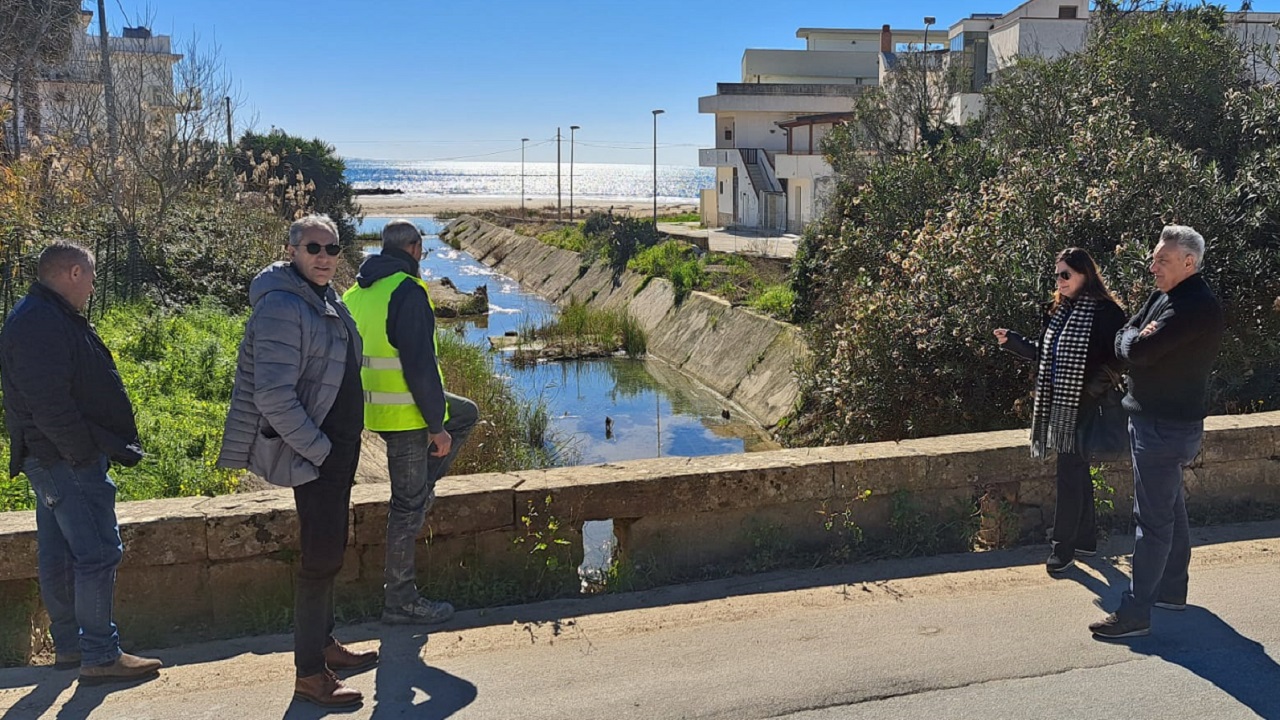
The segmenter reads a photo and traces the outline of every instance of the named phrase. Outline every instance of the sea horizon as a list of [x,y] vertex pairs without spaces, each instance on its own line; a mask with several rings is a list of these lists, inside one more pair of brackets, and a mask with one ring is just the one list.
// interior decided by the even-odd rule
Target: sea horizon
[[[354,189],[394,189],[407,198],[459,196],[496,199],[521,197],[521,162],[418,161],[345,158],[347,180]],[[653,199],[654,165],[619,163],[578,163],[573,166],[572,191],[574,196],[586,200],[614,201],[623,202]],[[657,165],[658,202],[697,202],[700,189],[713,187],[714,169],[693,166]],[[556,162],[525,162],[523,170],[524,197],[529,198],[555,198],[557,194]],[[567,199],[570,192],[569,162],[560,165],[559,193]]]

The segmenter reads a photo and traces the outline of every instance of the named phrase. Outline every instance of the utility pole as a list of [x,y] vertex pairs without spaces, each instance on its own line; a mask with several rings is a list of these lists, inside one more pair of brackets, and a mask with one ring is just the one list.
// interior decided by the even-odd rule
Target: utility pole
[[98,14],[100,59],[100,77],[104,90],[104,100],[106,112],[108,144],[107,182],[113,189],[113,197],[117,196],[116,186],[111,177],[114,164],[119,154],[119,133],[113,76],[111,71],[109,40],[106,17],[105,0],[97,0]]
[[230,152],[233,146],[232,112],[231,103],[231,99],[229,96],[225,96],[226,131],[228,151]]
[[576,130],[581,128],[577,125],[571,125],[571,146],[570,169],[570,220],[574,221],[575,217],[574,210],[574,151]]
[[561,132],[560,127],[557,127],[556,144],[557,142],[557,220],[562,220],[561,182]]

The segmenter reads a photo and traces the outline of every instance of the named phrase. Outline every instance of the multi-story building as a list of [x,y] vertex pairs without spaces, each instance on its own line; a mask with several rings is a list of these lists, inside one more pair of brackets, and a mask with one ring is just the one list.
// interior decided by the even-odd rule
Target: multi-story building
[[[948,33],[951,65],[959,64],[966,82],[950,99],[946,118],[953,124],[961,124],[980,115],[983,108],[982,90],[1020,56],[1038,56],[1050,59],[1083,50],[1088,36],[1090,9],[1088,0],[1029,0],[1006,14],[975,14],[952,25]],[[1247,65],[1255,80],[1262,82],[1276,82],[1280,77],[1276,69],[1256,49],[1261,46],[1276,47],[1280,13],[1241,12],[1227,14],[1228,31],[1237,38],[1246,52]]]
[[[120,123],[173,123],[174,113],[198,100],[175,95],[174,66],[183,56],[172,52],[170,36],[152,35],[148,27],[123,28],[122,37],[107,37]],[[79,24],[71,33],[67,58],[56,66],[40,67],[38,75],[41,121],[39,130],[43,134],[69,133],[82,135],[105,123],[105,102],[101,71],[100,36],[88,34],[94,13],[82,10]],[[20,101],[12,103],[18,116],[18,137],[25,138],[28,130]],[[0,98],[12,99],[12,88],[0,80]]]
[[[743,55],[741,83],[717,83],[717,94],[699,98],[699,112],[715,115],[716,147],[700,150],[699,165],[716,168],[716,187],[703,192],[704,220],[707,225],[748,227],[775,232],[798,232],[822,211],[822,202],[832,173],[820,150],[820,140],[836,124],[848,119],[856,95],[880,82],[882,53],[918,49],[928,40],[926,30],[894,31],[887,26],[877,30],[800,28],[795,34],[806,41],[805,50],[746,50]],[[943,38],[940,32],[934,35],[939,47]]]

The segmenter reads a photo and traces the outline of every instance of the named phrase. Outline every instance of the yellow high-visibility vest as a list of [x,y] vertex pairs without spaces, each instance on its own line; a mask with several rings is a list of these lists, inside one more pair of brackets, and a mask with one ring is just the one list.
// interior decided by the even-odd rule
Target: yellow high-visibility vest
[[[363,342],[361,377],[364,394],[364,416],[366,429],[377,431],[399,431],[426,428],[427,424],[410,391],[401,366],[399,351],[390,343],[387,333],[388,312],[391,295],[405,279],[412,279],[421,287],[434,313],[434,304],[431,300],[427,283],[420,278],[401,272],[379,280],[366,289],[357,284],[344,293],[343,299],[354,319]],[[436,368],[444,387],[444,377],[439,365],[439,350],[438,343],[433,336],[432,340],[437,359]],[[445,421],[449,419],[448,406],[445,402]]]

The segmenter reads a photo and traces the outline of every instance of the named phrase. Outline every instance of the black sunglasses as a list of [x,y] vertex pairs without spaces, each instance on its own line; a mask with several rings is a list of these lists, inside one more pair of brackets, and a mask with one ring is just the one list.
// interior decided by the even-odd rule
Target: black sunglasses
[[313,242],[300,246],[306,250],[310,255],[318,255],[322,249],[330,256],[337,256],[341,252],[342,246],[337,243],[323,245]]
[[1055,273],[1055,277],[1062,280],[1066,281],[1071,279],[1072,275],[1071,271],[1061,271]]

